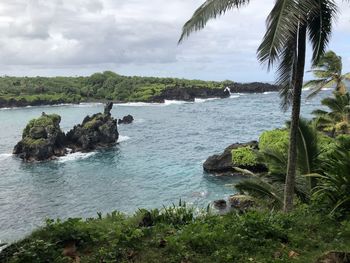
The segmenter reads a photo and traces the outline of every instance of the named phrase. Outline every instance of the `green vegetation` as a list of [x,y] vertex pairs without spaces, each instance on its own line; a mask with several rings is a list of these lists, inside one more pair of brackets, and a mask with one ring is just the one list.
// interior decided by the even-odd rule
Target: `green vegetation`
[[259,148],[261,151],[265,151],[269,149],[271,150],[278,151],[286,151],[284,150],[288,147],[289,135],[288,130],[286,129],[276,129],[274,130],[269,131],[265,131],[260,135],[259,142]]
[[[302,88],[303,86],[306,57],[306,50],[307,42],[310,42],[312,49],[312,57],[311,61],[312,65],[318,65],[322,59],[329,41],[332,31],[333,20],[337,17],[337,5],[332,0],[324,0],[317,2],[308,0],[304,1],[283,0],[276,2],[266,20],[266,32],[260,45],[257,51],[257,56],[259,61],[267,65],[269,69],[278,64],[276,72],[277,74],[276,84],[280,87],[280,93],[282,101],[281,106],[285,111],[292,105],[289,142],[284,197],[284,210],[289,213],[293,208],[293,204],[295,180],[297,172],[297,150]],[[192,17],[184,24],[179,43],[194,32],[203,29],[210,19],[215,19],[230,10],[239,8],[249,4],[250,0],[235,0],[231,1],[211,0],[206,0],[194,13]]]
[[221,82],[194,80],[189,80],[173,78],[137,77],[131,77],[119,75],[113,72],[107,71],[101,73],[96,73],[88,77],[54,77],[50,78],[44,77],[0,77],[0,103],[11,102],[16,102],[26,105],[26,103],[32,105],[66,103],[75,103],[84,101],[111,100],[126,102],[131,101],[149,101],[152,97],[160,94],[164,89],[174,87],[192,87],[223,88],[233,82],[227,81]]
[[332,137],[339,134],[350,134],[350,97],[349,93],[342,94],[339,92],[335,92],[333,97],[327,97],[321,101],[322,104],[330,109],[330,111],[320,110],[316,110],[312,113],[316,116],[316,121],[318,128],[326,132],[329,132]]
[[189,209],[183,205],[160,210],[141,210],[129,217],[115,211],[103,217],[99,214],[98,218],[80,219],[69,219],[65,222],[48,220],[45,227],[36,231],[23,240],[11,245],[0,254],[0,262],[21,262],[25,263],[50,262],[77,262],[125,262],[241,262],[313,262],[325,252],[331,250],[347,250],[350,246],[350,225],[348,220],[336,220],[309,207],[300,206],[293,212],[289,214],[259,210],[252,210],[242,214],[236,213],[230,213],[222,216],[205,213],[196,214],[193,209]]
[[348,82],[350,79],[350,73],[342,74],[342,58],[332,51],[328,51],[321,57],[317,64],[313,66],[312,72],[317,79],[309,81],[305,83],[304,88],[311,88],[312,90],[308,97],[312,97],[317,94],[321,90],[327,88],[332,88],[334,87],[336,91],[343,95],[348,91],[345,84],[346,79]]
[[243,147],[236,149],[232,150],[231,155],[232,153],[232,161],[235,165],[240,166],[252,166],[257,164],[257,157],[256,153],[251,147],[247,146],[248,147]]
[[43,137],[40,135],[46,134],[46,131],[50,132],[57,128],[61,120],[60,116],[56,114],[52,114],[48,115],[44,113],[41,117],[34,119],[30,120],[30,121],[27,125],[23,131],[22,136],[23,139],[30,139],[34,140],[40,137]]

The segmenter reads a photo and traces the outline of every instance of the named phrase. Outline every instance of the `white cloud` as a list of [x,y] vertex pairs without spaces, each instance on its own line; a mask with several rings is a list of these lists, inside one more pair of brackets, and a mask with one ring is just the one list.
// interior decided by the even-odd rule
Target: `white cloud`
[[[274,0],[252,1],[248,7],[232,11],[215,21],[210,21],[204,30],[194,34],[181,45],[177,47],[177,42],[182,26],[204,0],[175,0],[171,1],[157,0],[148,1],[143,0],[3,0],[0,4],[0,71],[4,74],[29,75],[62,75],[89,74],[95,71],[108,69],[115,70],[123,74],[139,75],[171,76],[210,79],[259,80],[270,79],[272,74],[268,75],[256,60],[256,51],[265,30],[265,19],[273,4]],[[350,26],[349,3],[342,5],[343,14],[336,27],[336,32],[349,32]],[[347,38],[341,42],[348,46]],[[334,46],[340,46],[337,40]]]

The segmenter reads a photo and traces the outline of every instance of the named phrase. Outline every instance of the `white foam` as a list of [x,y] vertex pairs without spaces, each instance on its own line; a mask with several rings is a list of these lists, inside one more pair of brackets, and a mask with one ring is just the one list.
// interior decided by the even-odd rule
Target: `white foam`
[[119,103],[115,105],[120,106],[125,106],[136,107],[153,106],[160,106],[163,104],[161,103],[153,103],[137,102],[131,102],[127,103]]
[[86,103],[74,104],[70,104],[73,105],[73,107],[93,107],[103,105],[103,103],[95,102],[97,103]]
[[275,91],[266,91],[268,92],[264,92],[262,93],[266,95],[269,94],[273,94],[278,92]]
[[206,98],[208,99],[195,98],[195,103],[203,103],[209,101],[220,99],[221,98]]
[[123,142],[128,140],[131,138],[129,136],[125,136],[119,135],[118,142]]
[[242,95],[237,94],[233,94],[229,97],[232,98],[238,98]]
[[4,153],[0,154],[0,161],[2,161],[11,157],[12,157],[12,154],[10,153]]
[[59,157],[57,160],[58,162],[63,163],[71,161],[73,161],[85,159],[91,156],[96,154],[96,152],[83,153],[81,152],[74,152],[76,153],[71,153],[66,155],[66,156]]
[[178,105],[187,103],[190,103],[186,101],[174,100],[164,100],[164,104],[165,106],[172,105]]

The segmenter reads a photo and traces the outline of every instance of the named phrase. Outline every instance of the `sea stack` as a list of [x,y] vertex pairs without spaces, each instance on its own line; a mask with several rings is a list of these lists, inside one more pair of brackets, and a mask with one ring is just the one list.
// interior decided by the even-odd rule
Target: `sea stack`
[[41,117],[36,119],[32,119],[27,125],[23,132],[22,136],[22,140],[16,144],[12,153],[18,155],[22,159],[28,162],[39,161],[47,160],[57,156],[61,156],[66,154],[65,143],[65,135],[60,128],[61,117],[56,114],[52,114],[48,115],[43,112]]
[[71,148],[74,152],[79,151],[86,152],[100,148],[108,147],[116,144],[118,139],[119,135],[117,127],[117,120],[112,117],[110,112],[113,106],[113,102],[108,102],[105,106],[103,113],[98,113],[91,116],[86,116],[81,124],[77,125],[67,133],[66,137],[67,141],[67,147]]
[[91,116],[86,116],[81,124],[77,125],[66,134],[61,130],[60,125],[61,117],[56,114],[48,115],[42,112],[42,116],[29,122],[23,132],[21,141],[17,143],[14,148],[13,153],[25,161],[29,162],[49,160],[67,154],[69,149],[74,152],[80,151],[87,152],[97,149],[112,146],[116,144],[119,136],[117,125],[117,120],[112,117],[110,112],[113,106],[112,101],[106,104],[103,113],[98,113]]

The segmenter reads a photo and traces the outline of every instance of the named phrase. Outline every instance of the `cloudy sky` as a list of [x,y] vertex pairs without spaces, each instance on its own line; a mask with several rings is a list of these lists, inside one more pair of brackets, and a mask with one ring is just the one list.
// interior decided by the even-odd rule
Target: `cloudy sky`
[[[271,81],[274,77],[273,73],[268,73],[256,60],[256,51],[265,29],[264,21],[275,0],[251,1],[250,5],[237,11],[231,11],[219,19],[209,23],[205,30],[194,34],[178,47],[177,42],[180,35],[182,26],[195,10],[204,0],[49,0],[1,0],[0,7],[0,75],[14,75],[25,76],[88,75],[96,71],[112,70],[124,75],[167,76],[213,80],[229,79],[237,81]],[[340,14],[336,24],[330,48],[343,57],[344,69],[350,71],[350,5],[339,0]]]

